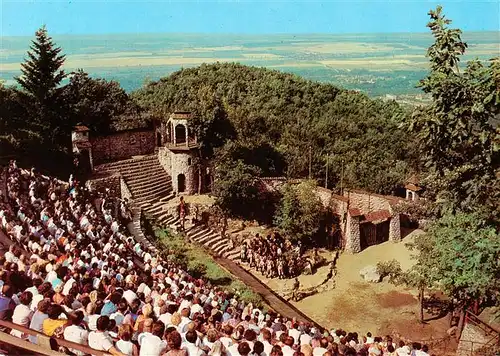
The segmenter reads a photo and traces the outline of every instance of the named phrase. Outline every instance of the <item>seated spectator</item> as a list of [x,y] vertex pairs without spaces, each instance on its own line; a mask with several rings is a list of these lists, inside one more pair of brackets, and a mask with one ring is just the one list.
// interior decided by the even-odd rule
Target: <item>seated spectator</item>
[[109,353],[113,355],[122,356],[123,354],[114,347],[113,341],[107,332],[109,324],[109,316],[100,316],[97,321],[97,330],[89,333],[88,338],[88,342],[90,347],[96,350],[100,351],[104,351]]
[[[40,332],[43,332],[43,322],[49,317],[47,313],[48,313],[51,304],[49,299],[43,299],[38,302],[38,306],[31,319],[29,326],[30,329]],[[37,343],[37,336],[30,335],[28,338],[31,343]]]
[[69,321],[65,318],[60,318],[65,312],[61,306],[57,304],[51,304],[47,312],[48,318],[43,321],[42,329],[44,334],[48,336],[54,336],[59,338],[63,336],[64,327]]
[[[88,340],[89,332],[85,328],[83,323],[84,315],[82,311],[77,311],[69,317],[69,321],[64,330],[63,335],[65,340],[69,341],[83,345],[88,345]],[[78,350],[74,349],[69,350],[77,355],[84,355],[84,353]]]
[[[24,291],[21,295],[19,299],[20,303],[21,304],[17,305],[13,312],[12,319],[12,323],[28,328],[30,324],[33,313],[30,308],[30,304],[32,300],[32,293],[28,291]],[[11,332],[11,335],[21,338],[28,338],[28,335],[18,330],[13,329]]]
[[162,322],[154,322],[151,328],[151,332],[145,332],[138,336],[138,341],[140,348],[139,356],[158,356],[167,348],[167,343],[164,341],[162,339],[164,332],[164,326]]
[[133,333],[133,328],[127,324],[123,325],[119,326],[119,330],[118,335],[119,339],[116,343],[116,347],[118,351],[125,355],[130,356],[139,356],[138,346],[131,341]]

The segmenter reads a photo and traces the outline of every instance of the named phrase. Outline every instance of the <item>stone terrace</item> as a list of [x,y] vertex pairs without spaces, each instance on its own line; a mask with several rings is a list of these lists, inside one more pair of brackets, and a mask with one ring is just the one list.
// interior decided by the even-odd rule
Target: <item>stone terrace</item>
[[[129,225],[129,229],[139,241],[143,242],[149,247],[154,247],[146,238],[141,230],[140,224],[141,208],[153,217],[158,225],[176,230],[180,229],[180,222],[175,209],[178,203],[173,201],[175,195],[172,188],[172,180],[170,176],[160,164],[156,155],[149,155],[101,165],[95,168],[96,173],[120,174],[122,178],[122,197],[129,196],[132,200],[133,222]],[[218,232],[202,226],[198,226],[190,228],[189,219],[186,219],[186,234],[190,240],[203,246],[219,256],[236,261],[240,258],[239,248],[233,246],[232,242],[228,237],[224,237]]]

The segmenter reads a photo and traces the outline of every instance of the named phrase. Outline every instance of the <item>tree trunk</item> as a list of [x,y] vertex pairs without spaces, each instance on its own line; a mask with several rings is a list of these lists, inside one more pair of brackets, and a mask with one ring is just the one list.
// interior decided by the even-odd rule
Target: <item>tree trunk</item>
[[460,317],[458,325],[458,329],[456,335],[456,340],[459,341],[461,337],[462,332],[465,325],[465,310],[462,306],[460,309]]
[[422,287],[420,287],[419,292],[419,297],[418,295],[419,301],[419,319],[420,323],[423,323],[424,321],[424,288]]
[[202,167],[203,166],[199,165],[198,170],[198,193],[200,196],[202,189]]

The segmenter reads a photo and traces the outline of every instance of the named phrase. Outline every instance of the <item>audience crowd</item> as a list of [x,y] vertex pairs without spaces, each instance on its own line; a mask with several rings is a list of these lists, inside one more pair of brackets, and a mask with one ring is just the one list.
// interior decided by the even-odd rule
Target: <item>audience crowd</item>
[[[178,266],[169,261],[163,260],[152,251],[145,249],[128,234],[124,224],[131,218],[125,200],[113,204],[110,198],[78,185],[71,177],[67,183],[16,167],[15,161],[10,163],[7,179],[7,195],[1,196],[0,211],[0,224],[3,231],[14,243],[0,258],[0,320],[9,321],[51,337],[63,339],[114,355],[169,356],[277,356],[402,355],[423,356],[428,355],[427,347],[416,343],[409,345],[394,342],[390,337],[374,337],[369,333],[363,336],[338,329],[328,331],[304,322],[286,318],[272,311],[264,311],[251,304],[246,304],[235,295],[210,285],[207,281],[193,278]],[[283,251],[292,247],[277,238],[270,244],[250,245],[248,255],[253,264],[260,255],[276,260],[282,275],[297,273],[290,265],[290,260],[283,261]],[[37,337],[12,328],[10,334],[37,344]],[[83,355],[83,351],[67,347],[64,352],[75,355]]]

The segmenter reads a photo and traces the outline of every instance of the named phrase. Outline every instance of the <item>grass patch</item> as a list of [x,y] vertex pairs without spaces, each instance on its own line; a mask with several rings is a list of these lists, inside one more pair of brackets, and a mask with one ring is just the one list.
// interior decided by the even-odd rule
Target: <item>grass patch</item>
[[184,237],[167,229],[155,228],[154,233],[158,241],[164,248],[163,254],[166,259],[173,261],[184,267],[189,274],[196,278],[206,278],[212,285],[221,287],[230,292],[238,296],[238,299],[242,300],[246,303],[252,303],[260,307],[264,307],[264,303],[260,295],[255,292],[223,268],[215,262],[215,260],[202,248],[194,244],[187,242]]

